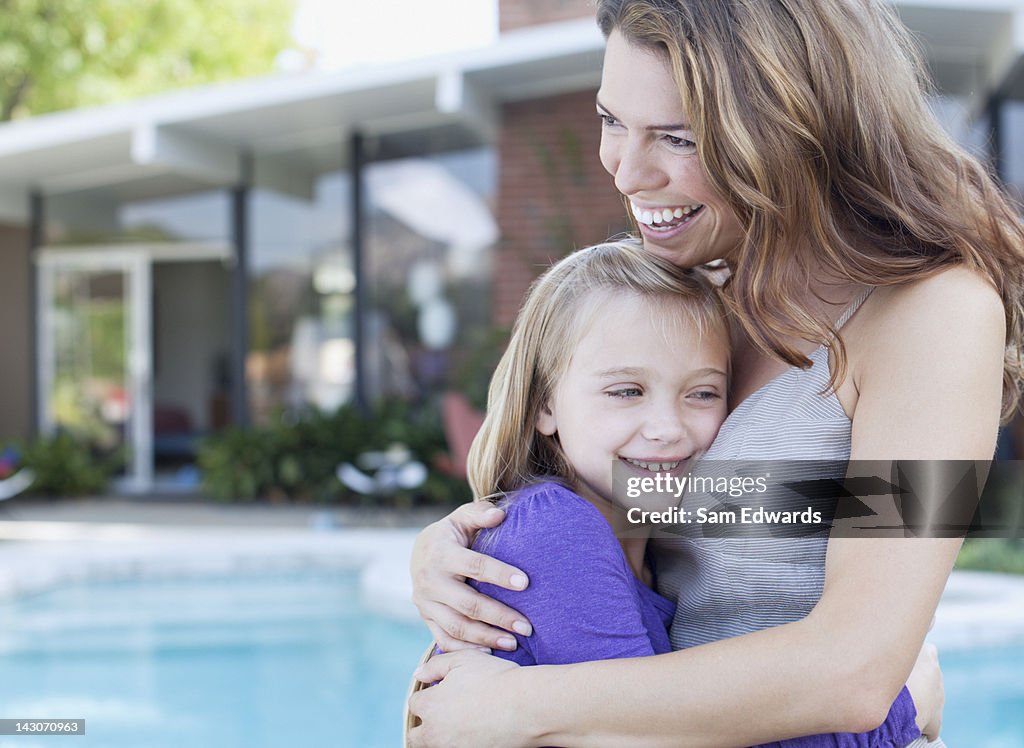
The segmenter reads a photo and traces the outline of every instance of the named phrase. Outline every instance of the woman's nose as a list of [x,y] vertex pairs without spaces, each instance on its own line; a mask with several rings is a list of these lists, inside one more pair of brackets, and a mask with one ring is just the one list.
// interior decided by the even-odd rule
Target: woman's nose
[[662,186],[659,182],[663,180],[656,165],[643,145],[627,136],[614,136],[613,141],[606,146],[608,153],[607,157],[602,159],[606,168],[613,177],[615,186],[621,194],[629,196],[656,189]]

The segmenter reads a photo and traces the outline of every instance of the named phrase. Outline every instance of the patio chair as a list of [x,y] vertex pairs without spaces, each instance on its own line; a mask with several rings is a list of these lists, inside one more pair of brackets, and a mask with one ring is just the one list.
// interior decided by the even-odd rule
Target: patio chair
[[450,391],[444,394],[441,404],[441,412],[444,431],[449,450],[448,454],[439,456],[435,461],[435,466],[440,470],[455,478],[465,479],[468,454],[473,440],[483,424],[484,414],[473,407],[464,395],[457,392]]
[[0,479],[0,501],[4,501],[12,498],[25,491],[31,486],[35,479],[34,472],[28,468],[24,468],[4,479]]

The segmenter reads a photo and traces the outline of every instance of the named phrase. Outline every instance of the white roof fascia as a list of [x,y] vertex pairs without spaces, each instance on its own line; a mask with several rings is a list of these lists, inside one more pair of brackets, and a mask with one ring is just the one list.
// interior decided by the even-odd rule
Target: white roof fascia
[[[921,14],[931,11],[942,14],[950,13],[979,14],[1006,19],[984,48],[971,45],[957,46],[957,42],[951,41],[930,50],[935,60],[973,65],[978,68],[977,77],[969,92],[959,92],[966,99],[967,107],[974,117],[983,110],[990,95],[1002,87],[1024,52],[1024,33],[1021,28],[1024,17],[1024,0],[895,0],[894,6]],[[951,38],[959,38],[958,29],[952,29]]]
[[[281,75],[210,85],[99,107],[61,112],[0,124],[0,216],[13,220],[25,220],[28,190],[56,193],[123,184],[147,175],[174,174],[212,185],[236,184],[241,175],[241,151],[255,150],[254,183],[304,198],[312,197],[315,175],[283,158],[261,153],[264,148],[312,132],[330,129],[329,135],[343,138],[346,128],[359,127],[372,134],[399,132],[457,120],[480,133],[484,141],[494,141],[498,130],[497,103],[533,91],[552,93],[598,83],[600,61],[580,63],[579,55],[599,55],[604,46],[601,34],[591,19],[582,19],[509,32],[490,45],[431,57],[336,72]],[[315,107],[322,100],[324,122],[331,120],[331,105],[345,107],[346,116],[333,126],[308,124],[293,135],[271,129],[262,133],[257,125],[261,112],[279,111],[299,102]],[[362,121],[358,108],[361,90],[377,101],[390,87],[402,91],[400,102],[418,90],[409,112],[387,106],[368,111]],[[82,167],[72,172],[55,167],[64,162],[69,148],[86,156],[101,147],[112,155],[105,158],[83,158]],[[20,166],[4,178],[3,158],[16,157]],[[231,118],[251,123],[233,139]],[[120,137],[125,141],[123,160],[116,159],[114,145]],[[570,67],[575,73],[558,77],[559,67]],[[61,150],[52,156],[47,165],[48,150]],[[33,173],[36,161],[42,165],[38,174]]]
[[148,174],[159,174],[161,170],[154,166],[147,168],[131,163],[118,163],[89,169],[63,172],[58,175],[48,175],[37,180],[31,187],[45,194],[68,193],[93,188],[119,184]]
[[499,119],[496,105],[492,97],[469,81],[464,71],[454,68],[440,74],[437,80],[437,88],[435,96],[435,104],[440,113],[451,115],[457,115],[462,119],[470,122],[478,129],[485,133],[485,138],[489,141],[496,139],[499,131]]
[[464,67],[467,71],[513,66],[521,63],[601,50],[604,48],[604,39],[594,20],[586,18],[520,29],[504,33],[495,44],[473,50],[474,54],[466,56]]
[[45,148],[53,144],[87,140],[107,135],[133,131],[140,127],[190,123],[210,117],[311,99],[417,81],[436,86],[440,77],[507,66],[601,48],[604,43],[592,20],[584,19],[504,34],[493,45],[432,57],[329,73],[276,75],[268,77],[205,86],[184,91],[162,94],[118,104],[43,115],[0,125],[0,156]]
[[168,127],[142,123],[134,128],[131,138],[131,156],[133,163],[142,166],[160,166],[213,184],[238,184],[242,177],[241,155],[238,150],[219,143],[210,142],[198,136],[174,131]]

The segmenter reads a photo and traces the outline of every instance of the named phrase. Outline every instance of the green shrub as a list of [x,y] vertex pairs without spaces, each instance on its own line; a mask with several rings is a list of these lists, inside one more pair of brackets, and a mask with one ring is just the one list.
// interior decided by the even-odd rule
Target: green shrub
[[1024,574],[1024,540],[1017,538],[970,538],[965,541],[956,562],[956,568],[964,569]]
[[368,451],[382,450],[397,442],[406,446],[414,458],[427,466],[430,474],[423,487],[384,498],[392,503],[407,505],[413,503],[458,503],[470,497],[467,484],[432,470],[436,456],[447,449],[438,409],[432,404],[416,406],[403,401],[389,400],[377,404],[368,416],[364,416],[353,406],[345,406],[332,413],[310,411],[297,418],[278,417],[266,426],[229,429],[201,441],[198,457],[204,487],[210,497],[222,501],[250,500],[261,498],[295,501],[338,502],[375,501],[354,496],[336,479],[335,471],[342,462],[357,463],[359,456]]
[[26,493],[30,495],[58,497],[93,495],[104,491],[114,473],[123,463],[120,455],[99,452],[82,440],[78,439],[64,432],[51,437],[43,437],[18,444],[16,450],[20,456],[19,467],[30,468],[35,473],[35,480]]
[[261,432],[237,427],[229,427],[215,436],[208,437],[200,442],[198,450],[198,463],[203,476],[204,487],[211,497],[221,500],[252,499],[265,494],[273,483],[272,445]]

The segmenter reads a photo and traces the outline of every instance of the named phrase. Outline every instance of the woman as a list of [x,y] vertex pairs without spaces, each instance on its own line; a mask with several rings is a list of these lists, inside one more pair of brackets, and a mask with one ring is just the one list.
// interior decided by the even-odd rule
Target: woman
[[[686,268],[723,258],[732,272],[727,291],[737,331],[729,416],[709,455],[719,459],[986,460],[993,454],[999,417],[1013,411],[1020,392],[1024,234],[1016,215],[982,168],[947,137],[927,109],[921,71],[908,35],[882,0],[600,0],[597,18],[608,40],[598,106],[603,128],[601,160],[637,216],[646,249]],[[421,677],[444,682],[415,696],[409,706],[425,723],[411,735],[413,745],[746,745],[806,734],[867,730],[879,725],[911,669],[958,550],[959,539],[832,538],[827,545],[778,541],[710,543],[686,539],[661,545],[658,561],[662,591],[680,603],[671,638],[680,651],[639,659],[520,669],[475,651],[457,651],[428,663]],[[522,589],[527,582],[517,570],[465,549],[477,529],[499,523],[500,511],[464,507],[422,533],[413,560],[416,604],[445,651],[469,644],[508,648],[502,630],[529,631],[515,611],[472,592],[462,578]]]

